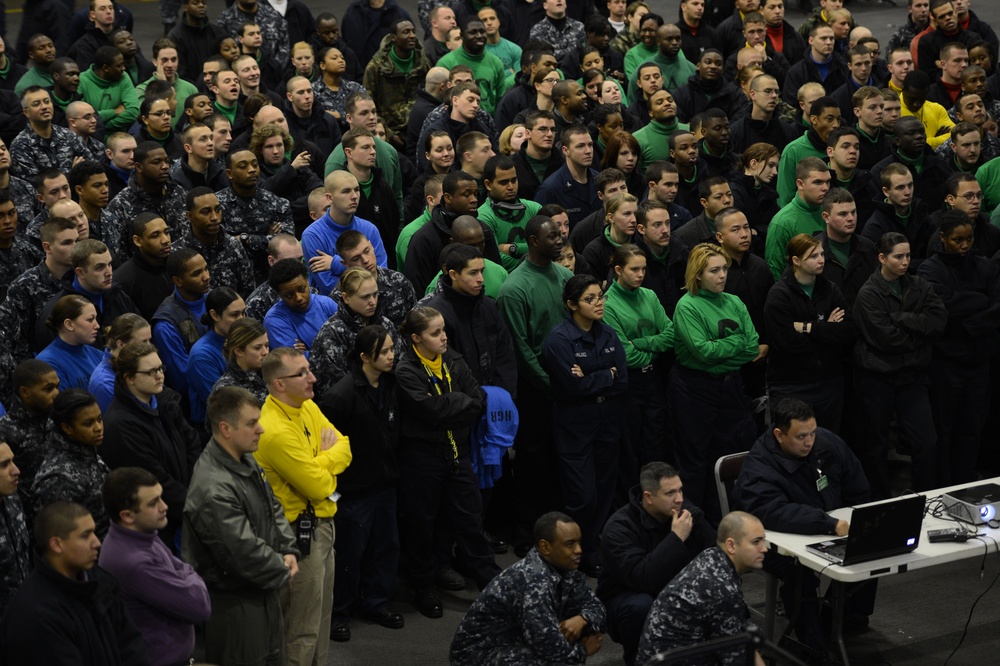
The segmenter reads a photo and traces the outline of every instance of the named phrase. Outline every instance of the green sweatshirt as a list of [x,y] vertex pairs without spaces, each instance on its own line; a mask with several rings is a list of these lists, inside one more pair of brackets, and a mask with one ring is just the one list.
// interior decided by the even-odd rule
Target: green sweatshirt
[[765,258],[776,280],[780,279],[787,262],[787,243],[794,236],[803,233],[812,235],[825,229],[825,223],[822,218],[822,205],[808,206],[801,197],[796,195],[792,200],[775,214],[768,228],[765,247]]
[[643,63],[652,59],[659,51],[658,45],[648,49],[641,41],[626,52],[624,59],[624,71],[627,80],[631,81],[635,77],[638,67]]
[[778,202],[779,206],[785,206],[796,196],[796,182],[795,173],[797,164],[806,157],[817,157],[826,162],[828,158],[825,152],[821,152],[814,147],[808,136],[808,132],[789,143],[782,152],[779,165],[776,188],[779,196]]
[[978,169],[975,175],[976,179],[980,185],[983,193],[984,198],[982,204],[982,210],[985,212],[993,212],[1000,204],[1000,160],[994,159],[987,162]]
[[505,88],[506,71],[502,62],[498,57],[484,50],[482,54],[475,56],[468,52],[461,46],[444,56],[438,61],[437,66],[450,69],[459,64],[467,65],[472,69],[475,81],[481,92],[481,108],[492,115],[499,100]]
[[635,132],[634,136],[641,148],[640,160],[638,168],[642,172],[654,161],[661,160],[670,161],[669,137],[672,132],[679,130],[689,130],[689,124],[677,122],[675,118],[674,124],[669,125],[656,121],[651,121],[645,126]]
[[24,90],[33,85],[38,85],[44,88],[51,88],[54,84],[51,72],[45,72],[36,67],[31,67],[16,83],[14,89],[15,94],[20,96]]
[[[655,63],[659,66],[663,80],[663,88],[672,92],[687,84],[690,77],[696,74],[696,66],[689,61],[681,50],[672,60],[662,54],[657,46],[653,51],[653,55],[635,62],[635,69],[628,74],[628,55],[626,55],[626,69],[628,81],[628,91],[629,99],[636,99],[640,93],[638,87],[638,74],[637,69],[645,62],[650,61]],[[640,44],[631,51],[644,47]]]
[[662,353],[674,347],[674,327],[655,293],[648,288],[628,289],[613,281],[606,293],[604,322],[615,330],[625,347],[628,368],[641,368],[649,364]]
[[[87,103],[91,104],[98,113],[104,124],[107,136],[118,131],[127,132],[139,116],[140,104],[131,80],[124,75],[116,82],[105,80],[97,76],[93,65],[81,73],[78,92]],[[116,113],[114,109],[120,105],[124,106],[124,112]]]
[[396,245],[395,250],[397,258],[397,266],[403,266],[410,241],[414,234],[430,221],[431,217],[431,211],[425,207],[424,213],[401,229]]
[[562,292],[565,285],[573,275],[568,269],[553,262],[544,268],[526,260],[512,272],[502,286],[497,300],[500,313],[513,339],[519,378],[528,382],[539,391],[548,392],[550,384],[549,376],[542,368],[539,360],[543,344],[550,331],[565,318],[565,309],[562,300]]
[[[495,300],[498,298],[501,287],[508,277],[508,272],[504,267],[489,259],[484,259],[484,291],[485,295]],[[428,285],[425,295],[431,295],[435,290],[438,284],[438,280],[442,275],[442,271],[439,271]]]
[[[185,102],[188,97],[198,93],[197,88],[189,82],[177,77],[172,85],[175,92],[177,113],[172,122],[172,127],[175,129],[184,115],[183,111]],[[148,84],[152,81],[156,79],[155,75],[136,86],[136,94],[140,99],[144,99],[145,91]]]
[[521,199],[526,208],[521,217],[516,221],[507,221],[499,217],[495,212],[489,200],[479,207],[477,213],[478,219],[492,229],[498,245],[512,243],[516,246],[518,257],[512,257],[505,253],[501,253],[501,263],[508,272],[513,271],[520,263],[528,248],[527,241],[524,235],[524,229],[527,221],[537,214],[541,207],[537,202]]
[[[738,370],[743,365],[753,360],[758,354],[759,338],[745,305],[734,295],[726,293],[716,294],[703,289],[696,296],[688,292],[679,299],[674,315],[675,351],[678,363],[687,368],[717,375]],[[720,328],[724,334],[720,336]]]

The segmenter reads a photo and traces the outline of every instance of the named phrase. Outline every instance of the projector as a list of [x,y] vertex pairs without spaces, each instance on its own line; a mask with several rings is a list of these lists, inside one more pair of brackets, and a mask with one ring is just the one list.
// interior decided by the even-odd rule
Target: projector
[[986,524],[990,521],[996,519],[1000,508],[1000,485],[992,483],[987,483],[953,491],[942,495],[941,500],[947,513],[960,520],[975,525]]

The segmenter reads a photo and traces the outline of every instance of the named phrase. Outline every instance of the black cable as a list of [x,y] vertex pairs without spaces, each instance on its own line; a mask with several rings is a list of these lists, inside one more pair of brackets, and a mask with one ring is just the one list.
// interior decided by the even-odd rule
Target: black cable
[[[978,596],[972,605],[960,639],[955,647],[944,662],[944,666],[947,666],[950,660],[957,652],[963,643],[968,631],[975,609],[979,602],[992,588],[1000,577],[1000,569],[997,574],[986,589]],[[981,567],[981,579],[985,568],[985,560],[989,549],[989,545],[983,537],[978,536],[972,537],[983,542],[986,550]],[[990,539],[996,546],[998,554],[1000,554],[1000,543],[991,537],[983,535],[986,539]]]

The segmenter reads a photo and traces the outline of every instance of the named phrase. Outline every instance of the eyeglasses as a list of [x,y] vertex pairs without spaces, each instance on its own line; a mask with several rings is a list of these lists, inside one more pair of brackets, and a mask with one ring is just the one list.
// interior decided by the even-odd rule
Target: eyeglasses
[[586,303],[588,305],[592,305],[606,301],[606,294],[601,294],[580,299],[580,302]]
[[289,378],[305,379],[314,373],[312,373],[311,369],[307,368],[294,374],[278,377],[277,379],[291,379]]
[[968,192],[959,196],[963,199],[969,202],[983,200],[984,196],[982,192]]
[[544,78],[541,83],[550,83],[554,84],[559,82],[561,80],[557,77],[555,78]]
[[162,117],[167,116],[172,117],[176,114],[168,110],[163,110],[161,111],[150,112],[148,115],[152,117]]
[[152,378],[159,374],[165,374],[165,367],[166,366],[162,365],[148,370],[136,370],[135,374],[139,375],[139,374],[147,376]]
[[775,96],[780,96],[781,92],[780,89],[766,88],[759,91],[768,96],[774,95]]

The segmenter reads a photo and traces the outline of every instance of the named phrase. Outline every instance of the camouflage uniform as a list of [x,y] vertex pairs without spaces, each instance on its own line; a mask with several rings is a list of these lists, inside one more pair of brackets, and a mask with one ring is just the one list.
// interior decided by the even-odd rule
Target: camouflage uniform
[[44,168],[53,167],[66,173],[70,170],[74,157],[87,155],[82,140],[68,129],[55,125],[51,126],[52,136],[47,139],[42,138],[29,126],[20,132],[11,143],[10,150],[12,164],[10,172],[29,182]]
[[43,261],[23,273],[8,286],[6,298],[0,306],[0,324],[3,328],[7,343],[6,348],[12,353],[14,362],[19,362],[34,356],[31,352],[38,317],[45,304],[62,288],[60,278],[53,276]]
[[106,160],[106,145],[93,136],[85,139],[80,136],[84,151],[83,155],[88,160],[103,164]]
[[346,114],[345,105],[346,99],[356,92],[367,92],[360,83],[343,79],[338,91],[334,91],[325,84],[321,77],[312,83],[314,94],[315,103],[319,104],[324,111],[334,111],[339,113],[341,121],[346,122]]
[[172,249],[187,248],[197,251],[206,260],[209,270],[211,287],[229,286],[246,299],[254,290],[255,284],[249,258],[241,243],[229,234],[220,231],[215,243],[211,246],[206,245],[195,237],[192,232],[190,230],[172,245]]
[[[987,132],[983,132],[981,142],[980,164],[983,164],[999,156],[1000,156],[1000,140]],[[952,159],[954,156],[954,151],[952,145],[952,139],[949,138],[934,150],[936,154],[947,161],[950,167],[953,165]]]
[[[477,110],[475,120],[482,129],[480,130],[489,137],[494,144],[498,135],[493,118],[490,114],[480,108]],[[450,113],[450,108],[447,104],[442,104],[429,112],[422,125],[420,135],[422,139],[426,140],[426,134],[431,124],[436,122]],[[424,157],[424,150],[418,150],[418,160]],[[422,141],[419,145],[425,145]],[[426,160],[424,164],[426,167]]]
[[20,235],[15,235],[11,248],[7,250],[0,249],[0,299],[5,295],[8,285],[19,276],[42,260],[44,256],[39,248]]
[[633,47],[640,43],[640,38],[636,35],[632,35],[627,19],[626,26],[624,30],[614,37],[610,43],[610,47],[619,53],[623,56]]
[[587,656],[583,643],[569,643],[561,633],[559,623],[579,614],[588,621],[587,631],[603,633],[606,616],[604,607],[587,583],[584,574],[578,571],[559,572],[543,560],[536,549],[532,548],[525,558],[510,566],[490,582],[470,608],[457,629],[450,651],[450,663],[456,666],[498,666],[543,663],[584,664]]
[[898,29],[890,38],[885,48],[886,59],[894,48],[909,48],[912,41],[918,32],[922,31],[925,26],[921,27],[916,25],[908,14],[905,24]]
[[561,30],[555,24],[546,18],[533,26],[529,33],[530,39],[545,41],[553,46],[555,57],[559,60],[572,51],[586,42],[586,32],[582,22],[567,17]]
[[[223,225],[226,233],[238,238],[253,264],[254,278],[257,283],[265,281],[268,272],[267,255],[267,246],[270,239],[275,233],[287,233],[294,236],[294,225],[292,220],[290,202],[258,186],[252,199],[246,199],[237,195],[230,186],[216,194],[223,209]],[[271,227],[277,223],[280,227],[279,232],[272,232]]]
[[246,389],[256,397],[261,404],[265,401],[268,395],[268,391],[266,385],[259,372],[253,371],[246,371],[242,369],[237,365],[233,363],[229,363],[225,372],[216,382],[213,386],[212,391],[213,392],[220,388],[227,386],[237,386]]
[[23,506],[29,517],[33,516],[34,497],[31,491],[37,472],[45,456],[46,450],[46,442],[50,433],[51,422],[46,415],[38,416],[29,412],[18,398],[15,398],[4,416],[0,417],[0,441],[5,442],[9,445],[15,457],[15,463],[20,471],[20,479],[18,491]]
[[350,368],[348,358],[359,330],[366,325],[380,325],[388,330],[394,342],[396,358],[400,358],[404,350],[402,342],[392,322],[377,314],[368,320],[344,307],[339,307],[338,311],[323,324],[313,341],[310,351],[310,360],[311,368],[316,377],[314,391],[316,395],[322,395],[346,375]]
[[264,281],[259,284],[245,301],[245,316],[256,320],[262,322],[267,312],[279,299],[277,292],[270,286],[268,282]]
[[[643,664],[652,660],[656,654],[677,647],[695,644],[717,638],[737,635],[747,630],[749,624],[749,612],[743,597],[740,575],[727,555],[719,547],[712,547],[700,553],[666,586],[651,606],[639,645],[636,663]],[[740,649],[719,656],[719,663],[730,665],[746,663],[744,651]]]
[[418,90],[422,88],[425,76],[431,65],[419,40],[412,54],[412,68],[405,74],[395,65],[389,54],[393,44],[391,34],[382,39],[381,48],[369,62],[364,72],[363,85],[375,102],[379,117],[384,120],[385,125],[398,135],[405,136],[410,112],[414,104]]
[[51,502],[59,500],[75,502],[85,506],[94,518],[97,536],[103,540],[109,530],[109,520],[102,502],[101,487],[110,470],[94,448],[73,442],[54,429],[46,443],[47,453],[40,466],[32,488],[36,512]]
[[131,254],[130,248],[135,247],[130,238],[124,238],[128,233],[128,225],[123,230],[118,227],[116,219],[109,211],[107,207],[101,209],[98,220],[89,220],[90,238],[102,241],[107,245],[115,261],[114,266],[119,267],[126,259],[124,255]]
[[125,188],[112,199],[107,208],[111,221],[103,233],[109,238],[118,238],[117,244],[105,241],[109,248],[113,245],[127,256],[131,256],[134,245],[128,232],[132,220],[141,212],[153,212],[162,217],[168,225],[172,237],[178,237],[187,229],[189,224],[185,215],[186,205],[186,191],[171,179],[164,186],[159,197],[155,197],[137,185],[136,174],[132,173]]
[[232,4],[221,12],[216,23],[224,32],[236,39],[240,31],[241,24],[252,22],[260,26],[263,39],[261,50],[262,56],[269,58],[279,71],[283,71],[289,62],[290,56],[290,46],[287,23],[285,19],[266,2],[257,2],[257,13],[251,14],[241,11],[237,3]]
[[[407,313],[416,305],[416,295],[413,286],[403,274],[387,268],[377,267],[378,304],[375,313],[377,317],[384,317],[398,327]],[[339,307],[343,307],[339,280],[329,294]]]
[[18,212],[18,231],[23,232],[29,222],[38,213],[36,194],[34,187],[27,180],[10,175],[9,185],[6,189],[9,196],[14,202]]
[[32,570],[30,556],[31,542],[28,531],[26,519],[20,499],[16,493],[11,496],[0,498],[0,615],[3,614],[14,593],[24,581]]

